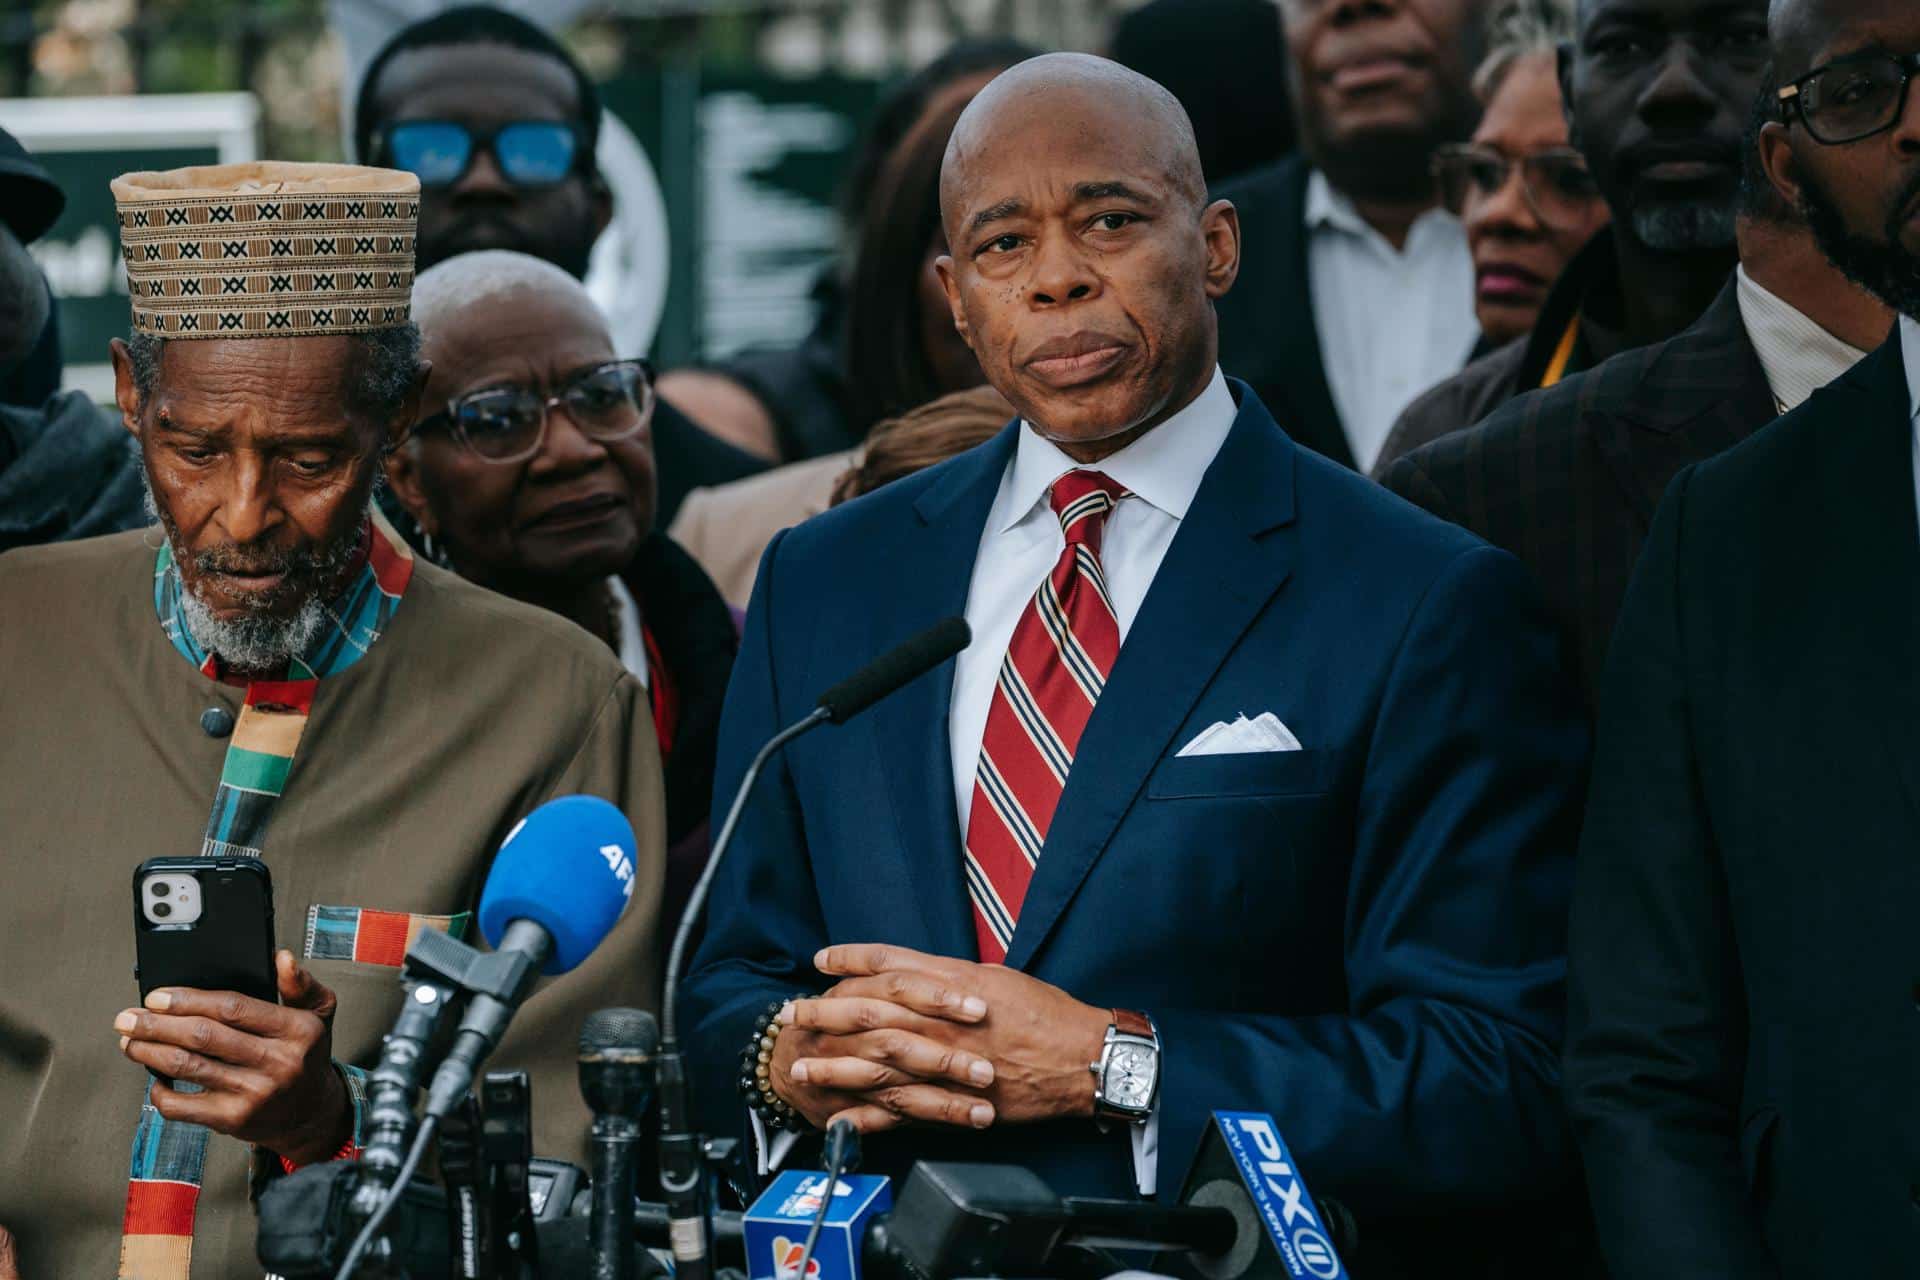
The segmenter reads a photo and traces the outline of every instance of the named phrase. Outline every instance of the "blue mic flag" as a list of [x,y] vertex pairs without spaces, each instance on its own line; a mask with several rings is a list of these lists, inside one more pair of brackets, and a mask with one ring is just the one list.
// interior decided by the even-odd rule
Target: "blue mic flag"
[[[780,1173],[747,1211],[742,1224],[749,1280],[801,1280],[796,1274],[805,1238],[828,1182],[827,1172],[794,1170]],[[838,1182],[805,1280],[859,1280],[866,1234],[874,1218],[892,1208],[890,1180],[882,1175],[843,1175]]]
[[1297,1280],[1347,1280],[1348,1275],[1333,1246],[1331,1237],[1271,1114],[1254,1112],[1214,1111],[1211,1121],[1253,1202],[1255,1211],[1278,1251],[1289,1276]]
[[519,918],[538,924],[551,936],[554,945],[542,972],[551,975],[565,973],[584,961],[616,924],[634,888],[636,842],[631,824],[617,806],[597,797],[578,795],[553,799],[533,811],[511,831],[495,859],[482,892],[478,917],[483,936],[495,948],[511,922]]

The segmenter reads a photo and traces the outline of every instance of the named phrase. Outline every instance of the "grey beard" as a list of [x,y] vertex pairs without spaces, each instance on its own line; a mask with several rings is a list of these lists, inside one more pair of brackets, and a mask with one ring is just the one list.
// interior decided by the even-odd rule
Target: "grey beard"
[[[310,651],[333,617],[327,603],[317,593],[309,595],[289,617],[270,613],[244,614],[234,619],[220,619],[197,594],[185,575],[181,575],[181,618],[196,646],[217,656],[237,673],[251,675],[275,672]],[[322,548],[308,561],[310,581],[335,583],[358,551],[358,521],[352,527],[355,532],[334,545]],[[161,528],[169,542],[175,561],[174,573],[179,574],[178,562],[194,554],[182,548],[174,523],[159,509],[144,465],[140,468],[146,512]]]
[[1635,237],[1649,249],[1659,252],[1682,252],[1725,249],[1734,246],[1736,213],[1731,205],[1718,202],[1699,201],[1645,206],[1633,210],[1631,221]]
[[290,618],[267,615],[244,615],[227,621],[216,617],[183,581],[180,613],[190,635],[201,649],[217,654],[227,666],[242,674],[257,674],[275,671],[310,650],[330,619],[327,607],[316,595],[308,598]]

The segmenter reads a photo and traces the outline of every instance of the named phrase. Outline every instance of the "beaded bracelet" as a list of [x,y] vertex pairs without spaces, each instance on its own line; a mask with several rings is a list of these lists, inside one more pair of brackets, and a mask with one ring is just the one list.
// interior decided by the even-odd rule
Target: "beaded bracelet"
[[747,1104],[770,1129],[799,1132],[808,1128],[808,1122],[787,1102],[773,1090],[771,1078],[771,1063],[775,1044],[781,1029],[776,1017],[789,1001],[778,1000],[769,1005],[766,1011],[757,1018],[741,1060],[741,1071],[738,1086]]

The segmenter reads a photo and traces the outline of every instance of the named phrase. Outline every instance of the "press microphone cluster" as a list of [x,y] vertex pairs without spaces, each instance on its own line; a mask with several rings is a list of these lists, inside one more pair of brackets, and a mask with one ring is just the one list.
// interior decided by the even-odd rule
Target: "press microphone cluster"
[[780,1174],[743,1217],[744,1246],[750,1280],[791,1280],[801,1230],[826,1204],[824,1230],[807,1280],[937,1280],[965,1276],[1099,1277],[1130,1268],[1118,1253],[1155,1255],[1151,1270],[1191,1280],[1341,1280],[1348,1275],[1341,1257],[1358,1247],[1353,1220],[1341,1205],[1311,1197],[1270,1114],[1221,1111],[1212,1115],[1178,1204],[1059,1195],[1035,1173],[1020,1166],[924,1162],[914,1166],[895,1197],[888,1178],[865,1175],[836,1179],[814,1170]]
[[677,996],[690,940],[722,860],[734,838],[748,798],[765,767],[788,743],[826,723],[840,724],[956,655],[971,642],[971,630],[963,619],[950,616],[908,639],[819,696],[813,712],[773,736],[756,754],[741,779],[704,871],[691,895],[669,951],[663,1007],[659,1079],[662,1124],[659,1148],[660,1180],[670,1213],[677,1280],[711,1280],[711,1237],[701,1141],[693,1126],[685,1063],[678,1040]]
[[[422,931],[402,963],[407,996],[369,1084],[368,1135],[347,1209],[360,1228],[337,1274],[345,1280],[365,1256],[386,1253],[379,1234],[437,1130],[468,1095],[480,1065],[491,1052],[540,973],[561,974],[579,965],[614,928],[633,890],[635,841],[631,825],[618,808],[594,796],[570,796],[549,801],[522,820],[504,840],[483,888],[477,920],[492,951],[483,952],[439,931]],[[441,1019],[458,1004],[464,1014],[432,1078],[422,1121],[415,1130],[412,1109],[420,1078],[436,1046]]]
[[[354,1166],[303,1172],[279,1184],[262,1207],[262,1262],[294,1275],[293,1263],[333,1257],[343,1225],[358,1229],[335,1278],[346,1280],[365,1256],[399,1260],[420,1243],[417,1226],[385,1239],[381,1229],[403,1199],[427,1194],[409,1183],[437,1130],[475,1122],[472,1084],[539,974],[563,974],[581,963],[615,926],[633,890],[636,841],[619,809],[592,797],[567,797],[541,806],[508,835],[483,888],[478,923],[493,951],[484,953],[438,931],[424,931],[409,948],[403,968],[406,998],[369,1087],[368,1142]],[[821,695],[813,712],[769,741],[750,764],[680,924],[669,955],[663,1006],[664,1037],[656,1036],[650,1017],[635,1010],[605,1011],[583,1028],[581,1084],[594,1113],[595,1187],[591,1234],[595,1278],[634,1276],[632,1162],[647,1091],[656,1071],[661,1110],[660,1169],[679,1280],[707,1280],[712,1272],[704,1145],[693,1126],[685,1063],[678,1044],[675,999],[691,935],[752,787],[768,762],[785,744],[825,723],[841,723],[964,649],[971,637],[965,621],[952,617],[913,637]],[[443,1020],[458,1006],[464,1013],[432,1075],[423,1116],[416,1129],[412,1110],[423,1076],[441,1044]],[[471,1186],[457,1189],[461,1213],[469,1213],[478,1197]],[[524,1184],[527,1158],[507,1162]],[[271,1229],[270,1209],[285,1230]],[[455,1169],[471,1169],[455,1152]]]

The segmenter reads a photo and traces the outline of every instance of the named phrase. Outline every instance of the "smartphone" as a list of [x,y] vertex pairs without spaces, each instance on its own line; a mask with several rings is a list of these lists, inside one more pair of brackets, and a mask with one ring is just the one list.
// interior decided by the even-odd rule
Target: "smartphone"
[[275,937],[271,877],[265,862],[255,858],[174,857],[149,859],[136,868],[133,880],[136,950],[136,977],[142,1002],[152,990],[166,986],[238,992],[269,1003],[279,1003],[274,960]]

